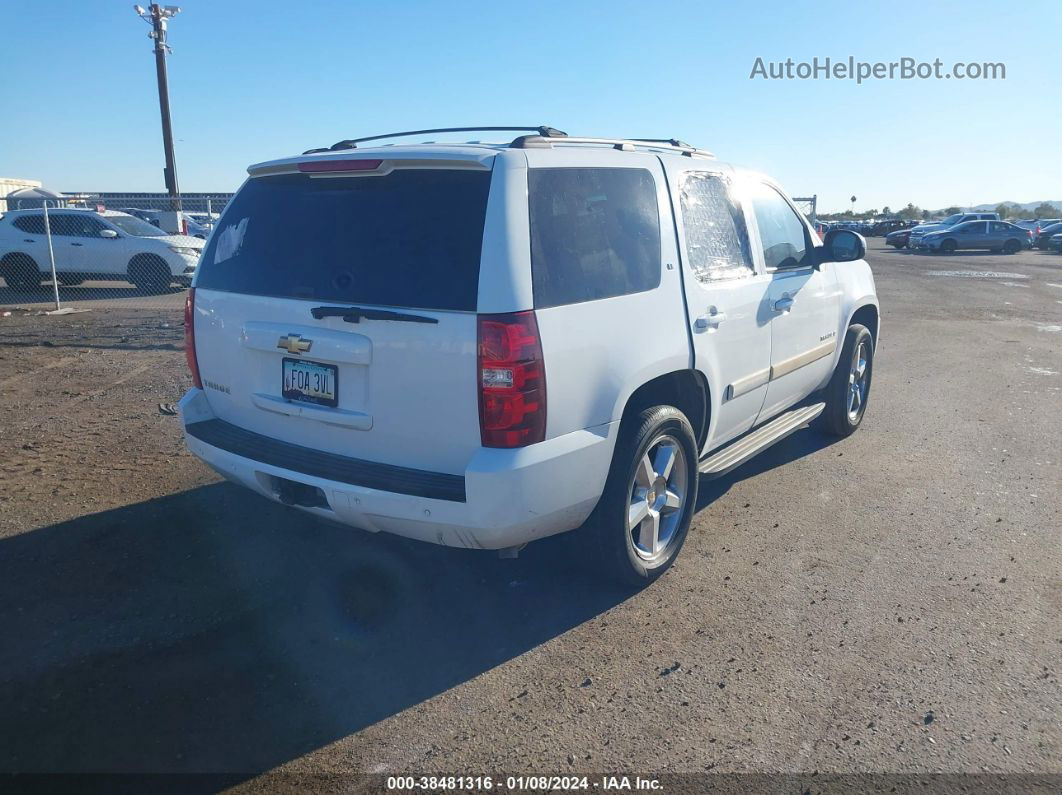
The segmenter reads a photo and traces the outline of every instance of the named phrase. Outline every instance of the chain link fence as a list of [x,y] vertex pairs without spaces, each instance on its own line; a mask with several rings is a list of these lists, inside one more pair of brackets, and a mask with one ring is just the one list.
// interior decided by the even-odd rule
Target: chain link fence
[[74,194],[59,200],[41,200],[10,205],[0,219],[0,307],[7,310],[54,311],[66,312],[95,309],[179,309],[211,230],[232,194],[183,194],[178,202],[163,194],[131,193]]

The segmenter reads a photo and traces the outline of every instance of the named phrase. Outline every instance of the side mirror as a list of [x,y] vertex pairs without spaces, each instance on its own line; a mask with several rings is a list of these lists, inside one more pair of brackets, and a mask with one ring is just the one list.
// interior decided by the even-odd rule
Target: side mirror
[[99,231],[99,237],[107,239],[113,239],[118,237],[118,233],[112,229],[106,228]]
[[849,230],[840,229],[827,232],[824,238],[823,245],[819,250],[819,263],[832,262],[847,262],[863,259],[866,254],[866,246],[864,238],[859,234]]

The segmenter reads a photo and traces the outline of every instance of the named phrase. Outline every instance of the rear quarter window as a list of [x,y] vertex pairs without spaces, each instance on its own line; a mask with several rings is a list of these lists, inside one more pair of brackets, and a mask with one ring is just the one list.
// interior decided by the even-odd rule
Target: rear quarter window
[[660,223],[655,180],[648,170],[631,168],[533,168],[528,174],[532,272],[535,307],[542,308],[570,304],[641,292],[658,287],[661,278]]
[[201,259],[197,287],[249,294],[345,303],[446,310],[476,311],[483,230],[491,175],[489,171],[453,169],[396,169],[383,176],[313,177],[301,174],[251,178],[230,202]]
[[45,230],[44,226],[43,215],[16,216],[12,222],[15,227],[21,231],[32,234],[44,234]]

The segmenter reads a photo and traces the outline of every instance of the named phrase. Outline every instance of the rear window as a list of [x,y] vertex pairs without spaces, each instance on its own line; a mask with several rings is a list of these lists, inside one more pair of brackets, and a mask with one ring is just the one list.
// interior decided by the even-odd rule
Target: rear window
[[449,310],[476,310],[482,238],[491,174],[485,171],[400,169],[383,176],[321,177],[286,175],[250,179],[230,202],[201,259],[197,287],[249,294],[348,303]]
[[584,168],[533,168],[528,175],[532,271],[535,307],[543,308],[600,299],[645,291],[659,286],[661,275],[659,214],[655,182],[650,172],[644,169]]

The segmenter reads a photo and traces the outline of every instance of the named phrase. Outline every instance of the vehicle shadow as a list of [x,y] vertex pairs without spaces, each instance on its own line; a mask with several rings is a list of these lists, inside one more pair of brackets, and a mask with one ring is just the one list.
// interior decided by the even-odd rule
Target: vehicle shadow
[[[0,772],[228,772],[243,777],[266,771],[406,709],[519,655],[629,598],[631,591],[608,587],[568,567],[558,553],[563,537],[531,545],[516,561],[500,560],[492,553],[448,549],[327,524],[228,484],[215,484],[42,528],[0,541]],[[518,690],[498,694],[499,706],[522,696]]]
[[[0,772],[218,773],[224,780],[202,782],[204,790],[238,782],[327,745],[467,681],[603,613],[634,594],[588,576],[568,553],[576,544],[571,534],[531,544],[517,560],[500,560],[492,553],[448,549],[333,525],[277,505],[230,484],[214,484],[45,527],[0,541],[0,703]],[[829,439],[801,431],[722,479],[702,482],[700,508],[726,493],[731,484],[825,447]],[[511,692],[496,693],[498,710],[526,696],[526,689],[515,684]]]
[[702,510],[716,500],[725,495],[734,484],[787,464],[835,444],[839,439],[806,428],[796,432],[766,449],[744,464],[719,478],[711,479],[702,476],[699,485],[697,511]]

